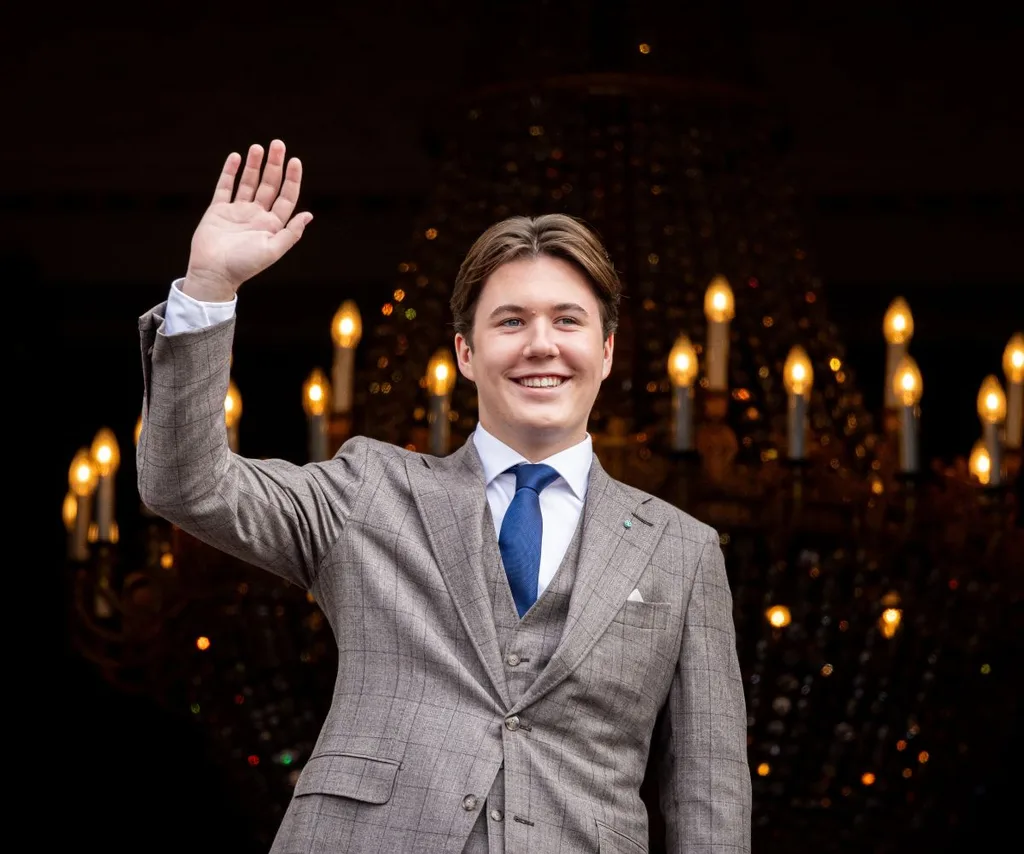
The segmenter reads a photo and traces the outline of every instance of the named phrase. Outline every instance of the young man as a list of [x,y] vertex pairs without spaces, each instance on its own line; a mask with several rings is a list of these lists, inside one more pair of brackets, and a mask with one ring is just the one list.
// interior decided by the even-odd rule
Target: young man
[[746,749],[746,716],[724,560],[715,531],[662,501],[609,478],[593,454],[587,428],[590,410],[612,363],[620,283],[598,239],[570,217],[514,218],[491,227],[471,248],[457,278],[452,302],[459,369],[479,390],[479,424],[468,443],[447,458],[437,458],[355,437],[331,461],[300,466],[278,460],[252,461],[229,452],[223,421],[237,288],[290,250],[313,217],[296,211],[302,165],[275,139],[264,164],[262,147],[251,146],[236,190],[239,155],[228,157],[211,204],[194,233],[187,275],[172,286],[170,299],[140,318],[146,395],[138,457],[139,489],[146,506],[213,546],[286,578],[311,593],[330,622],[339,646],[339,670],[332,706],[276,836],[273,852],[507,852],[511,854],[586,854],[647,851],[649,819],[638,793],[654,740],[669,852],[749,851],[751,794]]

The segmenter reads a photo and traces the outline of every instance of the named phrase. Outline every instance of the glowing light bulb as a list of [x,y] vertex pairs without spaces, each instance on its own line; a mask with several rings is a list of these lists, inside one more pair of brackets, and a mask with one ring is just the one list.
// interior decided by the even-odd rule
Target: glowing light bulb
[[1024,382],[1024,333],[1017,332],[1011,338],[1004,351],[1002,363],[1005,376],[1009,382],[1018,383]]
[[982,485],[986,485],[990,482],[991,466],[991,460],[987,449],[983,440],[980,439],[975,442],[969,457],[968,466],[970,474]]
[[776,605],[766,610],[766,616],[770,624],[776,628],[782,628],[790,624],[791,620],[791,612],[786,606]]
[[320,368],[315,368],[306,379],[303,388],[303,408],[307,415],[316,416],[324,414],[331,396],[330,384],[324,372]]
[[813,380],[813,368],[806,351],[797,344],[789,352],[783,368],[783,379],[785,387],[790,394],[805,396],[809,394]]
[[912,338],[914,331],[913,317],[908,304],[902,297],[897,297],[890,304],[883,318],[883,333],[887,342],[891,344],[902,344],[908,342]]
[[242,413],[242,401],[240,393],[235,383],[232,379],[229,383],[228,391],[226,395],[224,405],[225,423],[229,428],[237,425]]
[[989,374],[982,382],[977,399],[977,410],[982,421],[992,424],[999,424],[1006,418],[1006,398],[1001,385],[995,375]]
[[723,276],[714,276],[705,293],[704,309],[707,319],[714,322],[723,322],[731,320],[735,315],[734,295],[728,280]]
[[120,453],[116,438],[112,430],[103,426],[96,434],[90,449],[90,456],[99,476],[107,476],[113,474],[118,469],[120,461]]
[[74,495],[80,497],[87,497],[93,494],[98,484],[99,473],[91,458],[89,450],[82,447],[74,456],[69,471],[69,486]]
[[905,355],[900,359],[893,376],[893,390],[898,401],[904,406],[914,406],[920,401],[923,391],[923,383],[920,371],[915,360],[910,355]]
[[333,317],[331,326],[332,338],[337,347],[351,349],[356,347],[361,339],[363,329],[360,312],[354,300],[345,300]]
[[698,363],[695,349],[689,338],[685,335],[680,335],[675,342],[668,359],[668,372],[673,385],[680,387],[687,387],[691,385],[696,377],[698,368]]
[[456,373],[454,360],[448,348],[441,348],[434,353],[427,365],[426,380],[428,391],[432,396],[447,396],[454,386],[456,379]]

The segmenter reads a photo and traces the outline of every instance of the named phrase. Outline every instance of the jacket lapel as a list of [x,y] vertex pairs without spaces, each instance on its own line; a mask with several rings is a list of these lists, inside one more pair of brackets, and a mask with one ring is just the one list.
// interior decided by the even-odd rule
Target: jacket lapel
[[647,566],[667,523],[667,515],[647,497],[639,502],[606,473],[595,455],[593,462],[583,514],[584,530],[576,576],[562,637],[554,654],[540,675],[524,693],[511,711],[516,712],[535,702],[563,681],[579,664],[604,632],[633,589]]
[[471,438],[462,447],[447,457],[410,456],[407,461],[407,469],[414,499],[425,528],[432,550],[461,621],[505,710],[510,704],[492,608],[492,601],[486,586],[482,563],[482,525],[486,502],[486,485],[479,457]]

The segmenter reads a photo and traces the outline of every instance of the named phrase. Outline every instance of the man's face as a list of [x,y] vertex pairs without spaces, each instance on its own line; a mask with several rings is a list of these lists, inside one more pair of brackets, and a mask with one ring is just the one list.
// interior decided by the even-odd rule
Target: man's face
[[589,415],[603,379],[608,376],[612,363],[614,335],[604,338],[599,303],[585,277],[570,264],[560,259],[545,256],[512,262],[498,268],[483,285],[475,308],[471,349],[465,335],[456,335],[455,344],[461,373],[477,385],[479,420],[487,431],[532,461],[543,459],[584,439]]

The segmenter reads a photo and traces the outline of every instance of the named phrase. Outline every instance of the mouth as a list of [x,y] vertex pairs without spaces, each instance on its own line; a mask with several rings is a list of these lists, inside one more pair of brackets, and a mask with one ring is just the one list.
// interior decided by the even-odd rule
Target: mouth
[[520,377],[509,378],[521,387],[536,390],[556,389],[567,383],[571,379],[566,376],[551,374],[546,374],[542,375],[531,375]]

